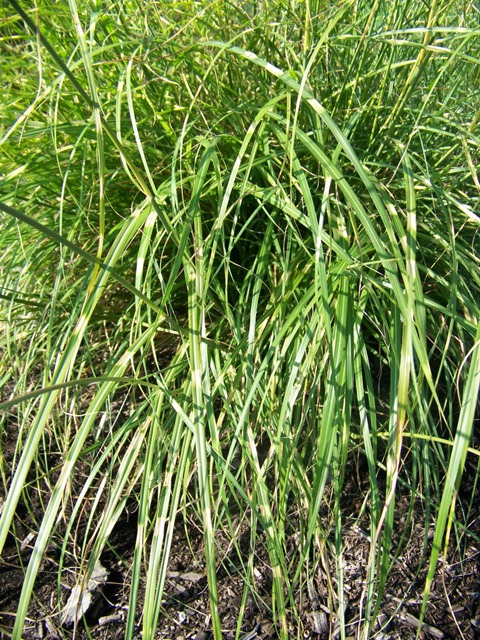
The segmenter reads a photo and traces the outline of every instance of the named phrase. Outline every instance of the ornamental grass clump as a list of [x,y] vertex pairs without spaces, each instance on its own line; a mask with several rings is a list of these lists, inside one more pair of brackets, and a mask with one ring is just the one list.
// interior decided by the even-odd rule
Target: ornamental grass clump
[[[468,539],[475,503],[461,512],[454,506],[467,465],[477,483],[479,446],[474,434],[480,380],[479,159],[479,19],[473,2],[296,2],[136,3],[129,0],[24,4],[12,0],[1,11],[2,80],[0,185],[2,446],[0,464],[4,494],[0,524],[0,546],[10,556],[30,534],[21,595],[3,628],[13,638],[23,638],[39,572],[47,560],[56,566],[55,625],[65,620],[64,572],[74,575],[75,589],[86,590],[126,513],[135,513],[135,543],[130,556],[125,638],[153,638],[164,611],[170,554],[176,531],[196,525],[203,535],[202,559],[208,584],[210,627],[216,640],[226,633],[219,602],[218,576],[226,565],[225,539],[236,552],[243,586],[233,638],[244,634],[248,599],[264,602],[280,638],[296,637],[304,622],[298,596],[331,556],[336,571],[329,579],[331,624],[343,637],[372,638],[391,570],[408,541],[410,523],[422,512],[425,546],[416,571],[423,583],[419,633],[440,558],[455,540]],[[360,477],[354,518],[369,543],[354,621],[348,608],[344,500],[351,475]],[[269,598],[260,591],[256,563],[259,553],[269,565]],[[395,536],[400,496],[408,505],[400,541]],[[240,548],[239,532],[249,531],[249,551]]]

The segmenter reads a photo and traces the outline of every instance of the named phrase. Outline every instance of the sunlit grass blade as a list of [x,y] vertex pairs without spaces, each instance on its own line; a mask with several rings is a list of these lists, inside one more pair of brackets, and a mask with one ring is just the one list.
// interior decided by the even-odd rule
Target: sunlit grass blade
[[206,336],[205,315],[205,272],[203,226],[199,204],[203,187],[212,157],[215,152],[214,147],[210,146],[206,150],[202,159],[192,195],[189,214],[192,218],[194,239],[193,246],[194,260],[193,265],[185,264],[185,275],[187,280],[189,319],[189,337],[192,383],[191,389],[192,397],[193,420],[195,427],[195,442],[198,467],[197,471],[205,540],[205,550],[213,631],[215,640],[220,640],[222,635],[218,596],[214,537],[211,508],[211,498],[208,478],[209,470],[206,447],[207,427],[206,399],[209,390],[208,379],[208,348],[203,340]]
[[[22,631],[38,569],[50,537],[51,530],[58,515],[58,510],[64,494],[64,490],[76,461],[91,430],[94,421],[104,403],[106,398],[115,386],[113,382],[104,382],[90,405],[89,411],[69,450],[67,458],[62,467],[61,473],[52,494],[41,525],[27,570],[19,602],[12,638],[20,640],[22,636]],[[132,356],[151,336],[155,331],[161,319],[159,315],[157,326],[155,324],[140,337],[134,345],[121,356],[118,362],[111,372],[114,377],[121,376],[130,362]],[[22,458],[19,464],[19,469],[23,472],[22,463],[24,467],[29,463],[34,454],[31,443],[27,440],[26,454]],[[8,495],[2,520],[9,514],[7,508],[16,496],[14,492]],[[47,408],[56,400],[57,392],[46,397],[46,401],[41,405]],[[42,421],[46,408],[39,415],[38,422],[39,428],[43,427]],[[40,436],[38,432],[32,431],[38,440]],[[0,521],[0,527],[5,526]]]
[[[469,354],[468,374],[465,382],[460,413],[456,427],[454,443],[450,458],[437,517],[428,572],[425,585],[422,607],[422,619],[425,614],[431,588],[443,542],[448,545],[450,531],[455,503],[463,472],[473,429],[475,414],[478,408],[478,403],[480,384],[480,323],[475,338],[475,342]],[[462,365],[467,367],[467,361]]]
[[[479,383],[478,326],[480,290],[479,205],[478,23],[472,1],[339,2],[131,3],[40,2],[29,8],[10,0],[0,20],[1,71],[4,100],[0,101],[0,384],[0,479],[6,500],[0,505],[0,544],[17,574],[25,567],[23,588],[0,597],[6,632],[18,640],[33,632],[82,637],[97,636],[95,607],[70,628],[64,616],[69,581],[84,588],[99,561],[116,576],[115,596],[98,607],[129,607],[116,631],[130,640],[171,633],[245,637],[253,635],[367,637],[389,633],[404,611],[423,599],[422,617],[441,628],[453,622],[466,636],[470,630],[466,606],[453,614],[435,579],[441,548],[457,567],[466,567],[477,539],[471,524],[479,481],[477,420]],[[191,603],[179,602],[172,568],[192,564],[206,586]],[[468,574],[453,587],[466,600],[473,578]],[[409,573],[398,572],[407,552]],[[434,547],[429,556],[430,533],[435,523]],[[419,580],[429,564],[424,593]]]

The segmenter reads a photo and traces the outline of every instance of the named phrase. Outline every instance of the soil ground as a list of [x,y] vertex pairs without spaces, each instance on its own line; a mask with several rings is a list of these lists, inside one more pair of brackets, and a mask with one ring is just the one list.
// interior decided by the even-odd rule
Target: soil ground
[[[343,593],[347,640],[357,639],[365,603],[366,570],[370,548],[368,509],[362,509],[369,487],[367,474],[361,472],[361,461],[348,470],[341,503],[343,551],[340,559],[335,552],[334,528],[331,524],[331,510],[326,503],[319,513],[319,521],[326,532],[322,551],[310,559],[309,575],[301,576],[287,615],[290,638],[341,638],[337,617],[339,592]],[[58,583],[59,541],[53,540],[41,565],[22,640],[53,640],[72,639],[118,640],[124,638],[129,598],[129,584],[137,530],[136,508],[134,503],[125,509],[124,516],[111,533],[108,547],[100,558],[107,579],[95,592],[96,598],[79,625],[62,621],[62,612],[67,604],[75,581],[74,568],[65,568]],[[480,489],[476,457],[469,454],[457,502],[458,522],[465,522],[464,513],[473,513],[469,521],[451,533],[447,556],[439,564],[424,623],[418,634],[421,639],[449,639],[480,640]],[[280,637],[272,619],[272,578],[264,532],[258,530],[253,537],[247,514],[237,514],[233,525],[237,534],[235,547],[221,529],[216,536],[220,610],[225,640],[268,640]],[[425,507],[420,499],[412,505],[399,485],[396,499],[391,568],[371,638],[379,640],[412,640],[416,638],[434,523],[425,536]],[[210,640],[212,636],[202,533],[194,514],[181,512],[179,517],[171,551],[161,614],[155,639]],[[0,640],[10,638],[26,569],[49,489],[55,479],[44,491],[28,492],[28,504],[18,504],[14,530],[9,535],[0,563]],[[17,437],[16,421],[13,415],[2,433],[1,451],[5,470],[14,455]],[[298,554],[298,507],[292,504],[288,519],[285,549],[287,559]],[[253,573],[255,597],[248,595],[242,600],[245,588],[241,569],[251,552],[251,539],[255,540]],[[140,614],[145,594],[141,587],[137,600],[138,618],[137,639],[142,638]],[[337,584],[336,562],[343,562],[344,581],[342,590]],[[82,469],[77,469],[77,484],[82,487]],[[238,621],[242,605],[245,609],[240,629]]]
[[[136,523],[135,513],[130,513],[112,532],[110,549],[103,554],[101,561],[108,573],[107,581],[97,593],[97,599],[86,615],[89,632],[80,624],[74,629],[72,624],[61,625],[58,612],[56,561],[52,558],[43,562],[23,636],[25,640],[74,638],[119,639],[124,637],[129,587],[129,575],[135,543]],[[480,640],[480,546],[473,541],[480,537],[480,521],[478,517],[469,527],[468,535],[458,536],[438,571],[420,638]],[[155,638],[181,640],[210,640],[211,634],[206,575],[202,562],[203,538],[194,517],[179,522],[171,553],[162,613]],[[416,636],[426,568],[420,568],[425,538],[421,505],[415,505],[412,518],[408,518],[409,502],[401,497],[397,502],[394,542],[399,544],[402,533],[406,533],[406,544],[393,563],[380,609],[377,625],[370,636],[379,640],[413,640]],[[291,638],[340,638],[339,627],[334,613],[338,606],[333,534],[326,542],[322,556],[312,560],[312,575],[303,579],[295,595],[298,617],[289,619]],[[345,545],[343,554],[345,607],[348,638],[355,638],[361,616],[361,605],[369,547],[367,516],[358,519],[359,508],[364,497],[361,485],[352,479],[346,486],[342,510],[343,534]],[[237,522],[239,543],[235,551],[224,536],[217,536],[219,552],[219,603],[225,639],[235,638],[244,585],[237,569],[248,555],[251,533],[245,521],[239,517]],[[242,640],[279,638],[271,617],[271,573],[263,534],[259,531],[256,540],[254,576],[257,598],[248,597],[240,635]],[[32,541],[20,517],[16,531],[26,537],[22,540],[11,538],[0,566],[0,638],[9,638],[12,626]],[[468,487],[470,474],[466,473],[458,508],[476,492],[477,505],[480,497],[478,486]],[[292,510],[290,521],[292,525],[287,540],[287,552],[296,553],[297,539],[294,526],[296,515]],[[60,587],[60,596],[64,607],[72,587],[67,575]],[[144,593],[139,593],[138,608],[140,612]]]

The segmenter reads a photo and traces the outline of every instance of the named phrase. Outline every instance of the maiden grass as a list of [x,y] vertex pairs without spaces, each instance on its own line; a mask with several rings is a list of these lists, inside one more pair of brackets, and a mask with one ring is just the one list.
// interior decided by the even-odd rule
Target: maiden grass
[[[280,638],[289,638],[298,617],[294,596],[328,549],[336,556],[337,614],[342,638],[346,633],[341,495],[349,466],[361,457],[368,471],[369,493],[362,504],[370,519],[370,555],[365,577],[358,637],[368,638],[381,605],[391,565],[396,498],[400,488],[410,496],[409,518],[418,499],[425,505],[425,531],[436,524],[424,595],[423,616],[440,554],[453,529],[467,525],[452,515],[467,456],[480,454],[472,437],[479,392],[479,196],[478,27],[473,3],[434,1],[428,7],[416,2],[199,3],[61,2],[55,10],[46,1],[27,11],[14,0],[4,10],[1,31],[3,77],[0,227],[3,414],[4,434],[17,430],[16,453],[0,457],[5,496],[0,523],[0,547],[15,528],[16,505],[46,482],[49,488],[16,614],[13,637],[20,640],[40,563],[51,540],[60,541],[59,572],[76,558],[79,583],[87,581],[129,501],[138,503],[137,536],[132,568],[126,638],[133,638],[140,619],[144,638],[153,638],[161,609],[174,530],[192,504],[202,525],[214,637],[223,637],[216,577],[223,556],[215,537],[220,530],[235,547],[238,518],[249,524],[252,552],[240,568],[245,583],[241,613],[250,593],[255,596],[254,549],[265,543],[272,572],[272,609]],[[128,417],[109,419],[109,403],[118,397],[128,405]],[[318,513],[329,504],[334,545]],[[82,488],[73,480],[78,466],[89,469]],[[298,548],[288,548],[288,531],[299,531]],[[146,590],[142,612],[136,607],[141,585]],[[83,542],[74,536],[81,522],[86,534]],[[49,466],[53,453],[63,461],[59,468]],[[92,508],[82,521],[86,499]],[[244,627],[240,613],[237,638]]]

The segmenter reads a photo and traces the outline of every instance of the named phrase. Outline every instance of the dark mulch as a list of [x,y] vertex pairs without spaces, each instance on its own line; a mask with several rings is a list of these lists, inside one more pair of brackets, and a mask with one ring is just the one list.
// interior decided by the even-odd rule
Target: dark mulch
[[[349,640],[358,637],[365,604],[366,569],[370,547],[368,509],[362,509],[363,502],[368,499],[368,479],[355,467],[347,476],[341,507],[343,550],[341,558],[335,553],[335,542],[328,507],[319,514],[319,522],[326,534],[310,558],[309,575],[301,575],[287,614],[291,638],[341,638],[336,617],[339,590],[343,593],[346,627]],[[75,568],[66,565],[58,583],[59,546],[54,539],[42,563],[23,636],[24,640],[70,638],[104,640],[124,638],[129,595],[129,583],[137,526],[135,505],[131,505],[110,536],[110,544],[102,556],[101,563],[108,573],[107,581],[99,588],[96,600],[86,614],[87,632],[82,621],[75,630],[72,624],[61,624],[61,617],[75,581]],[[247,515],[237,514],[234,524],[237,544],[232,546],[228,533],[219,531],[216,537],[218,562],[219,606],[225,639],[266,640],[279,637],[272,618],[272,580],[264,531],[258,530],[253,537]],[[382,640],[413,640],[417,634],[427,563],[434,531],[434,522],[425,537],[425,515],[421,498],[409,511],[409,500],[399,487],[396,504],[391,569],[371,638]],[[424,625],[420,632],[420,638],[480,640],[480,520],[478,509],[464,530],[458,528],[451,533],[448,556],[440,563],[432,589]],[[205,567],[203,563],[203,536],[194,515],[181,513],[171,551],[162,612],[156,632],[156,639],[209,640],[211,636],[210,612]],[[25,570],[34,541],[33,531],[38,529],[51,483],[24,495],[31,502],[19,504],[14,530],[9,535],[0,564],[0,638],[8,638],[12,630]],[[477,474],[476,461],[469,455],[458,500],[458,521],[462,522],[471,505],[480,505],[480,487],[475,481]],[[292,505],[288,518],[285,549],[287,561],[291,561],[299,552],[297,505]],[[12,420],[6,423],[2,437],[3,461],[7,464],[14,457],[18,431],[13,414]],[[255,541],[252,575],[255,596],[244,594],[243,570],[249,556],[252,537]],[[84,470],[79,464],[72,482],[81,487],[89,468],[86,462]],[[138,621],[137,638],[141,637],[140,614],[145,593],[141,589],[137,601]],[[344,573],[343,590],[337,584],[336,562],[342,562]],[[241,629],[237,628],[242,606],[244,610]]]
[[[480,536],[480,523],[478,518],[469,524],[470,531],[453,538],[447,559],[440,564],[420,638],[451,638],[480,639],[480,546],[473,541]],[[193,516],[186,521],[179,523],[172,547],[162,613],[155,638],[208,640],[211,636],[208,594],[205,568],[202,563],[203,538]],[[407,541],[398,558],[391,558],[392,566],[375,629],[370,637],[381,640],[412,639],[416,636],[426,569],[419,566],[423,554],[429,552],[430,546],[425,549],[424,515],[420,503],[416,505],[411,519],[407,522],[408,500],[400,497],[397,503],[393,550],[405,531]],[[101,640],[123,638],[128,601],[129,572],[135,543],[136,527],[135,513],[131,513],[113,530],[110,547],[101,558],[109,578],[86,616],[90,637]],[[303,577],[295,594],[296,617],[289,616],[290,638],[340,638],[339,629],[335,614],[338,604],[333,533],[327,537],[322,552],[311,561],[311,575]],[[345,488],[345,502],[342,515],[344,548],[343,552],[345,613],[349,638],[356,638],[362,614],[361,602],[364,594],[365,572],[370,547],[367,516],[358,517],[362,497],[358,483],[351,481]],[[219,605],[225,639],[235,638],[244,587],[240,569],[249,552],[251,532],[245,519],[238,518],[236,524],[238,533],[236,549],[224,534],[217,535],[219,562]],[[42,566],[23,636],[25,640],[88,637],[82,622],[75,631],[72,625],[61,625],[58,609],[56,552],[53,545]],[[0,636],[8,639],[23,580],[23,566],[27,562],[32,543],[25,523],[30,517],[25,507],[20,506],[16,530],[17,540],[10,536],[0,569]],[[255,565],[253,569],[256,597],[247,596],[240,637],[244,640],[278,638],[271,614],[271,577],[264,533],[259,531],[256,536]],[[287,555],[298,553],[298,537],[295,531],[296,513],[292,510],[287,538]],[[65,571],[59,589],[63,607],[69,596],[74,576]],[[459,507],[472,496],[465,490],[459,500]],[[138,609],[140,613],[144,593],[139,593]]]

